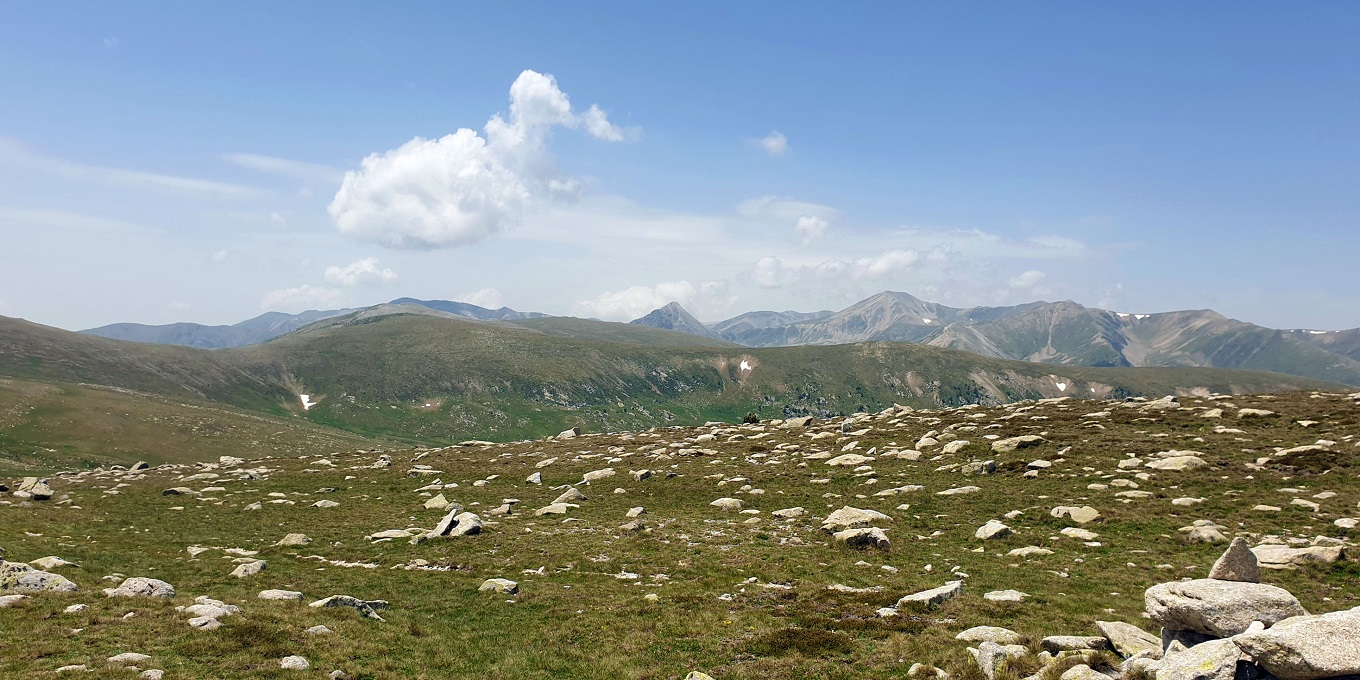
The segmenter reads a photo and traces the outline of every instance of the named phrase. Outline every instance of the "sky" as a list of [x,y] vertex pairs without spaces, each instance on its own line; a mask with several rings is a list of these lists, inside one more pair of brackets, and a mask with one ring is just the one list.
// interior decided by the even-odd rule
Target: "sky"
[[229,324],[266,312],[365,306],[404,296],[624,321],[676,300],[705,322],[753,310],[836,310],[887,289],[958,307],[1063,300],[1134,314],[1209,307],[1231,317],[1276,328],[1342,329],[1360,326],[1360,4],[1352,2],[924,3],[318,3],[81,3],[48,0],[0,4],[0,314],[74,330],[116,322]]

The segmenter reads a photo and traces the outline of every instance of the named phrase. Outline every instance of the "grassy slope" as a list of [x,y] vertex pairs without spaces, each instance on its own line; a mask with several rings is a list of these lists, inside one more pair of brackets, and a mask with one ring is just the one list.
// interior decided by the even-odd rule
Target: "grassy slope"
[[[1357,538],[1331,521],[1357,512],[1360,405],[1345,397],[1297,394],[1216,401],[1183,398],[1184,411],[1143,413],[1114,403],[1072,402],[1021,409],[994,407],[909,414],[854,424],[870,431],[846,438],[838,420],[816,423],[830,438],[813,440],[803,430],[755,429],[696,428],[437,451],[419,460],[442,471],[446,496],[483,513],[506,497],[524,499],[518,514],[492,521],[483,535],[411,546],[403,542],[370,544],[362,536],[383,529],[433,525],[441,513],[423,509],[422,480],[405,475],[420,451],[393,452],[394,468],[366,469],[376,454],[331,456],[335,469],[312,459],[270,459],[265,479],[236,481],[225,469],[223,479],[188,483],[227,487],[199,498],[162,497],[159,491],[198,469],[156,470],[141,478],[104,473],[54,481],[59,497],[51,503],[1,508],[0,541],[13,561],[55,554],[82,565],[61,570],[82,592],[38,595],[0,612],[0,676],[18,676],[81,662],[103,670],[103,658],[126,651],[146,652],[169,677],[257,678],[294,676],[278,670],[279,657],[304,654],[318,676],[338,668],[358,678],[679,678],[693,668],[727,679],[902,677],[912,662],[934,663],[965,680],[980,677],[955,633],[975,625],[1003,625],[1030,637],[1095,634],[1093,620],[1121,620],[1146,628],[1141,592],[1154,583],[1204,575],[1224,546],[1187,544],[1177,528],[1208,518],[1255,542],[1262,536]],[[1266,575],[1264,581],[1291,589],[1313,613],[1360,606],[1355,561]],[[878,456],[868,477],[800,456],[858,442],[858,450],[904,448],[931,430],[948,430],[974,442],[953,456],[930,449],[920,463]],[[884,511],[893,547],[885,553],[831,546],[818,521],[844,504]],[[1118,487],[1089,489],[1088,484],[1136,479],[1116,462],[1173,448],[1193,448],[1212,464],[1208,468],[1135,480],[1152,498],[1120,499]],[[254,599],[265,587],[302,590],[308,602],[334,593],[391,600],[385,623],[361,620],[353,612]],[[173,601],[108,600],[97,593],[112,572],[164,578],[179,589]],[[965,594],[936,609],[882,621],[873,610],[951,578],[965,578]],[[214,633],[191,630],[173,609],[200,595],[223,599],[244,609]],[[1258,456],[1322,438],[1340,442],[1320,467],[1248,469]],[[581,488],[588,497],[568,520],[531,515],[584,473],[610,465],[620,475]],[[1047,512],[1055,505],[1090,505],[1100,510],[1097,547],[1058,534],[1067,524]],[[992,454],[982,435],[1042,434],[1048,443],[1014,454]],[[260,550],[269,568],[251,579],[234,579],[228,547]],[[975,528],[1014,509],[1014,536],[985,544],[972,537]],[[1284,487],[1337,493],[1317,513],[1289,505]],[[1002,473],[971,477],[944,466],[992,457],[1002,464]],[[478,594],[477,586],[490,576],[518,580],[518,596]],[[649,533],[633,535],[616,530],[632,506],[645,506]],[[988,603],[981,593],[1009,587],[1031,594],[1021,605]],[[738,515],[708,506],[718,496],[736,497],[761,515]],[[301,548],[270,547],[287,532],[308,533],[316,542]],[[1005,557],[1007,550],[1031,545],[1049,547],[1055,554],[1026,559]],[[1036,479],[1020,478],[1023,463],[1038,457],[1055,462]],[[875,498],[874,491],[904,484],[924,484],[925,491]],[[1238,420],[1235,407],[1270,408],[1278,417]],[[983,488],[978,494],[943,498],[934,492],[968,483]],[[626,471],[643,467],[676,473],[636,483]],[[805,506],[808,518],[772,520],[772,510]],[[243,511],[276,492],[297,503]],[[836,583],[882,590],[861,594],[826,591]],[[310,557],[378,565],[373,569],[325,564]],[[422,559],[441,571],[391,569]],[[301,631],[321,623],[337,634],[311,637]],[[330,511],[307,507],[321,497],[342,503]],[[714,441],[669,448],[701,434],[717,434]],[[1197,508],[1171,505],[1177,497],[1205,498]],[[184,551],[190,544],[217,548],[194,559]],[[1201,418],[1202,409],[1225,408],[1224,420]],[[1257,502],[1285,507],[1275,514],[1251,510]],[[79,615],[60,612],[74,602],[91,606]],[[134,678],[134,672],[105,670],[99,677]],[[802,453],[779,453],[783,443],[798,444]],[[522,481],[540,470],[543,487]],[[1220,423],[1243,432],[1214,432]]]
[[[0,374],[53,381],[98,383],[179,397],[192,396],[272,415],[291,416],[373,437],[439,445],[471,438],[505,440],[553,434],[572,426],[601,431],[738,419],[749,411],[768,418],[799,414],[831,415],[878,409],[896,403],[922,407],[1078,394],[1101,396],[1157,395],[1195,391],[1252,392],[1322,387],[1320,382],[1280,375],[1203,369],[1093,369],[1007,361],[925,346],[894,343],[747,349],[654,328],[577,320],[536,320],[518,325],[412,315],[333,319],[262,345],[219,352],[117,342],[16,322],[0,326]],[[304,412],[298,394],[307,394],[320,405]],[[754,369],[743,373],[742,360]]]
[[353,447],[368,448],[378,442],[346,432],[320,427],[301,419],[263,415],[205,401],[167,397],[87,385],[0,379],[0,472],[33,474],[63,467],[90,467],[143,460],[153,464],[214,460],[223,455],[268,451],[278,455],[304,454]]

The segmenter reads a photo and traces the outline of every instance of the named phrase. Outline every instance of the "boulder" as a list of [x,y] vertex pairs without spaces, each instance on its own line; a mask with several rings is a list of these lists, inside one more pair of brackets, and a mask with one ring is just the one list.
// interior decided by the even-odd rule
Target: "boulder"
[[1314,616],[1299,616],[1283,620],[1264,630],[1234,636],[1230,641],[1273,675],[1283,680],[1303,680],[1360,674],[1360,607]]
[[1238,537],[1233,539],[1228,548],[1215,563],[1210,570],[1208,578],[1220,580],[1254,583],[1259,583],[1261,579],[1261,570],[1256,556],[1243,538]]
[[1254,621],[1260,621],[1268,626],[1284,619],[1307,614],[1296,598],[1284,589],[1265,584],[1203,579],[1165,583],[1153,586],[1145,591],[1145,605],[1150,618],[1165,628],[1190,631],[1222,637],[1226,637],[1242,633]]

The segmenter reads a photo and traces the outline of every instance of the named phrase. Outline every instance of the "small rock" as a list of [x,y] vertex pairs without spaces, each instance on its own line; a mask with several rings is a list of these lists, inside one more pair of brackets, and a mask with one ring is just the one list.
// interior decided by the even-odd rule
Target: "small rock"
[[286,670],[306,670],[310,669],[311,665],[306,658],[294,655],[286,657],[280,660],[280,668]]
[[485,580],[479,587],[479,592],[490,592],[504,594],[516,594],[518,591],[518,583],[514,581],[502,578],[491,578]]

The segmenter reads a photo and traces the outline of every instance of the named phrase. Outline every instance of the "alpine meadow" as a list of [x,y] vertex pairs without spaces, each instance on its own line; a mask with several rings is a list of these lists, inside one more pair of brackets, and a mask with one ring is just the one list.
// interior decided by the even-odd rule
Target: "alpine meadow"
[[1360,6],[1340,1],[1305,4],[691,3],[176,4],[152,0],[91,6],[21,0],[0,11],[0,674],[0,678],[656,680],[1352,680],[1360,676],[1360,209]]

